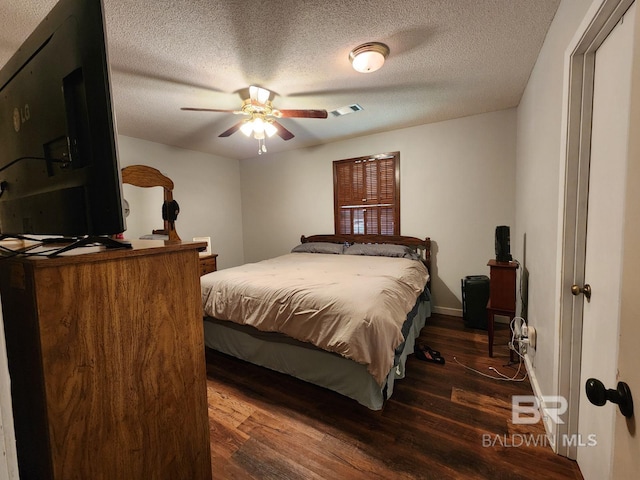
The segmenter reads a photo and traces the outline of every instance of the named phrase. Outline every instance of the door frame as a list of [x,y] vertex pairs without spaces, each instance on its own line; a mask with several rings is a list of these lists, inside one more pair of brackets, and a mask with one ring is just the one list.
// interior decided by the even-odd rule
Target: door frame
[[576,460],[578,446],[572,443],[568,445],[556,440],[578,433],[579,402],[581,389],[580,382],[583,300],[582,296],[575,297],[569,292],[572,284],[584,285],[586,229],[592,109],[593,105],[593,83],[595,67],[595,53],[635,0],[603,0],[598,3],[594,2],[569,46],[565,59],[564,111],[562,124],[565,135],[562,142],[561,184],[560,217],[558,282],[559,288],[558,309],[560,342],[557,387],[558,394],[567,400],[568,407],[563,424],[546,424],[547,430],[553,432],[556,453]]

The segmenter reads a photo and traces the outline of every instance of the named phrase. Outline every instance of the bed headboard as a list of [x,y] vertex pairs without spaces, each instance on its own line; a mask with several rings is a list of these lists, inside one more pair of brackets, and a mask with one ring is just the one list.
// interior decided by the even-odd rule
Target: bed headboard
[[404,245],[414,247],[421,256],[424,263],[430,271],[431,263],[431,254],[430,250],[431,244],[429,236],[424,239],[415,237],[396,235],[371,235],[359,234],[355,235],[343,234],[320,234],[322,235],[301,236],[301,243],[314,242],[345,243],[353,244],[354,243],[382,243]]

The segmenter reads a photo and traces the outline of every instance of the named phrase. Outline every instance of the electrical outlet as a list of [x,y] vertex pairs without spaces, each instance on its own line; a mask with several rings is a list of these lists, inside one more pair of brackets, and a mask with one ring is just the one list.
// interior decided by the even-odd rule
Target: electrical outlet
[[527,345],[522,339],[518,341],[518,350],[521,355],[525,355],[527,352]]
[[537,333],[534,327],[529,326],[521,319],[519,319],[513,323],[513,342],[510,342],[510,348],[520,354],[525,355],[529,346],[535,350],[537,338]]
[[529,345],[535,350],[536,349],[537,341],[537,332],[535,328],[536,327],[528,327],[528,329],[527,333],[529,341]]

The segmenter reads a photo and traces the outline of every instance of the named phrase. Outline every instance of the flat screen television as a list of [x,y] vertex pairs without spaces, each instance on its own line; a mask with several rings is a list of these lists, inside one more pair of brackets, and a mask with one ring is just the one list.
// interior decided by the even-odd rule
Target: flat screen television
[[79,238],[100,238],[125,231],[115,123],[112,105],[103,5],[102,0],[60,0],[0,71],[0,232],[1,236],[49,235]]

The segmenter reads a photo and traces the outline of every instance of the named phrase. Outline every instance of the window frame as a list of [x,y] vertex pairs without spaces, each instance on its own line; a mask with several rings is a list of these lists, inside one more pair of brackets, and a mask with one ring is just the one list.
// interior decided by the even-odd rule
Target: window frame
[[[362,171],[362,184],[354,189],[360,188],[360,194],[356,200],[354,190],[349,192],[351,201],[349,207],[356,210],[361,204],[364,208],[363,213],[363,234],[400,235],[400,152],[398,151],[337,160],[333,161],[334,205],[334,230],[336,234],[347,233],[354,234],[353,221],[351,219],[351,232],[341,232],[341,212],[347,204],[340,199],[345,197],[345,192],[340,189],[340,179],[339,170],[346,164],[354,165],[383,160],[393,159],[393,181],[385,183],[385,189],[391,187],[393,191],[391,197],[387,197],[387,200],[392,197],[392,202],[380,203],[382,189],[379,176],[380,168],[376,170],[376,199],[369,198],[367,192],[367,170],[365,166]],[[393,215],[393,233],[367,232],[367,221],[366,214],[368,206],[378,209],[391,203]],[[379,210],[376,215],[377,223],[381,227],[381,216]],[[351,189],[354,184],[353,169],[351,175]]]

